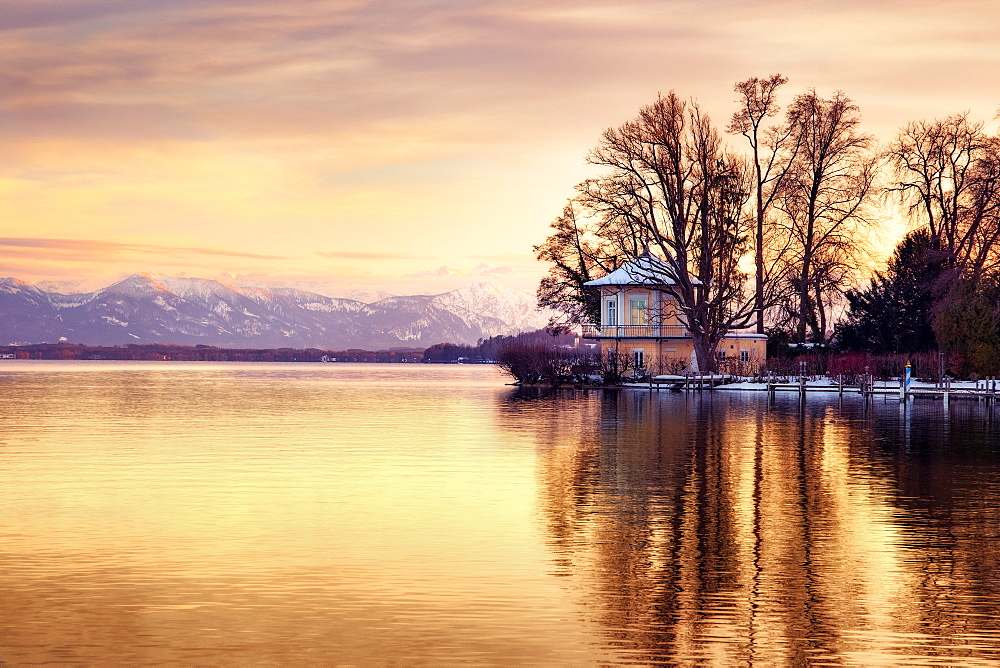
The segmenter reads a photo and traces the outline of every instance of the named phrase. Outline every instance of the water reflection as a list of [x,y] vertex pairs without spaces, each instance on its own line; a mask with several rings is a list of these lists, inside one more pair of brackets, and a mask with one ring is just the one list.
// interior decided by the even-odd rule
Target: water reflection
[[969,663],[1000,660],[997,620],[1000,467],[995,424],[982,405],[954,401],[946,415],[938,404],[865,403],[813,397],[805,405],[748,394],[509,390],[494,368],[449,366],[31,363],[0,366],[0,476],[0,663],[399,664],[834,663]]
[[501,376],[491,368],[307,365],[28,363],[0,367],[0,473],[5,484],[0,499],[0,664],[20,665],[58,662],[89,665],[145,664],[246,665],[478,663],[483,664],[579,663],[605,656],[580,608],[544,570],[546,553],[536,525],[535,444],[495,428],[496,397],[505,390]]
[[1000,660],[1000,565],[997,561],[1000,520],[1000,458],[992,420],[984,406],[955,401],[947,414],[940,404],[912,404],[902,410],[897,402],[811,397],[808,402],[768,400],[764,395],[713,393],[683,395],[629,391],[561,394],[520,392],[509,395],[503,409],[509,428],[520,429],[530,422],[542,447],[542,501],[555,572],[599,620],[607,643],[626,661],[796,664],[826,662],[868,664],[889,661],[937,664]]

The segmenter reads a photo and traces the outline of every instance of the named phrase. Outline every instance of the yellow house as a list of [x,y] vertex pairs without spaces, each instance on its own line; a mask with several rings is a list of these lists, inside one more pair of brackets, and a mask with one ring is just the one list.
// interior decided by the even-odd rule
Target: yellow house
[[[698,370],[692,339],[679,310],[675,298],[668,293],[666,286],[673,284],[668,267],[655,257],[644,254],[601,278],[587,282],[586,286],[600,289],[601,325],[584,325],[583,337],[598,340],[602,354],[610,349],[628,355],[637,369],[647,369],[656,374]],[[733,360],[747,363],[763,361],[766,357],[766,335],[748,332],[734,331],[727,334],[718,346],[717,353],[720,360]]]

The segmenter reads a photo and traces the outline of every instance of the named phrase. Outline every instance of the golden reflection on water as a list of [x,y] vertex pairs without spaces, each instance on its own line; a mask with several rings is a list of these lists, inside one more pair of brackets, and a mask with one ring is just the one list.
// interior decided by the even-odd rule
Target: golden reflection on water
[[[804,406],[784,401],[769,407],[765,396],[707,393],[703,396],[623,391],[585,402],[554,395],[534,399],[563,408],[538,412],[549,419],[534,422],[544,449],[540,468],[546,517],[556,567],[567,587],[596,610],[608,645],[626,659],[641,663],[706,661],[723,664],[888,663],[993,663],[1000,660],[1000,565],[997,561],[1000,533],[1000,471],[995,428],[982,411],[966,406],[962,434],[954,434],[939,405],[912,406],[902,415],[897,404],[812,399]],[[508,410],[523,416],[528,390]],[[582,437],[571,425],[601,425]]]
[[724,664],[974,664],[1000,661],[1000,456],[993,417],[981,406],[956,402],[946,414],[937,403],[911,406],[812,397],[805,405],[750,394],[511,390],[492,367],[348,365],[29,363],[0,366],[0,477],[0,662],[247,664],[251,663]]
[[[533,445],[495,430],[494,418],[503,380],[492,368],[423,367],[416,370],[344,365],[60,365],[0,368],[0,388],[7,408],[0,416],[0,471],[6,483],[0,510],[0,657],[11,664],[58,661],[93,663],[372,663],[442,661],[505,663],[575,661],[602,655],[576,605],[545,572],[546,551],[533,522],[537,496]],[[549,638],[560,637],[565,644],[550,647]]]

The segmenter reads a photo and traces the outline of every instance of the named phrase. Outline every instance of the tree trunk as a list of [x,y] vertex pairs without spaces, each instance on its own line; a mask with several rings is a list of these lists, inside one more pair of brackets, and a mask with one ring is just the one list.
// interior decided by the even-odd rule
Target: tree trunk
[[[764,233],[764,213],[762,193],[758,187],[757,196],[757,215],[755,261],[756,274],[755,279],[755,308],[757,320],[756,332],[763,335],[765,331],[764,322],[764,310],[765,306],[764,291],[764,262],[763,255]],[[758,165],[758,182],[760,179],[760,170]]]
[[717,367],[715,355],[715,346],[711,345],[710,338],[706,334],[691,332],[693,345],[698,363],[699,371],[703,373],[715,373]]
[[799,277],[798,294],[799,299],[798,320],[796,332],[796,343],[804,343],[806,339],[807,326],[811,309],[809,277],[808,269],[809,265],[807,260],[803,262],[803,268]]
[[822,343],[826,343],[826,311],[822,297],[822,287],[818,280],[815,286],[816,295],[815,300],[817,317],[816,336],[816,341]]

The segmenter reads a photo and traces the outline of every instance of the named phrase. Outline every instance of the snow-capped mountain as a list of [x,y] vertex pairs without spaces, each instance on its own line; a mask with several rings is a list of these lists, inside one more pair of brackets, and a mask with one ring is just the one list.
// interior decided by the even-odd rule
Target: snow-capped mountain
[[458,315],[467,322],[474,323],[490,336],[509,333],[512,327],[517,331],[531,331],[545,326],[548,316],[540,316],[535,300],[524,293],[496,283],[484,281],[433,297],[432,304]]
[[13,341],[54,341],[60,336],[61,326],[56,309],[50,301],[49,294],[23,281],[9,278],[0,278],[0,342]]
[[17,279],[0,279],[0,344],[66,341],[96,345],[155,342],[240,347],[314,347],[323,349],[421,347],[443,342],[474,344],[480,338],[537,329],[545,325],[549,314],[536,311],[532,296],[494,283],[480,283],[448,293],[428,296],[388,297],[369,304],[350,299],[334,298],[290,288],[228,285],[215,280],[145,274],[135,274],[91,293],[71,294],[47,292]]

